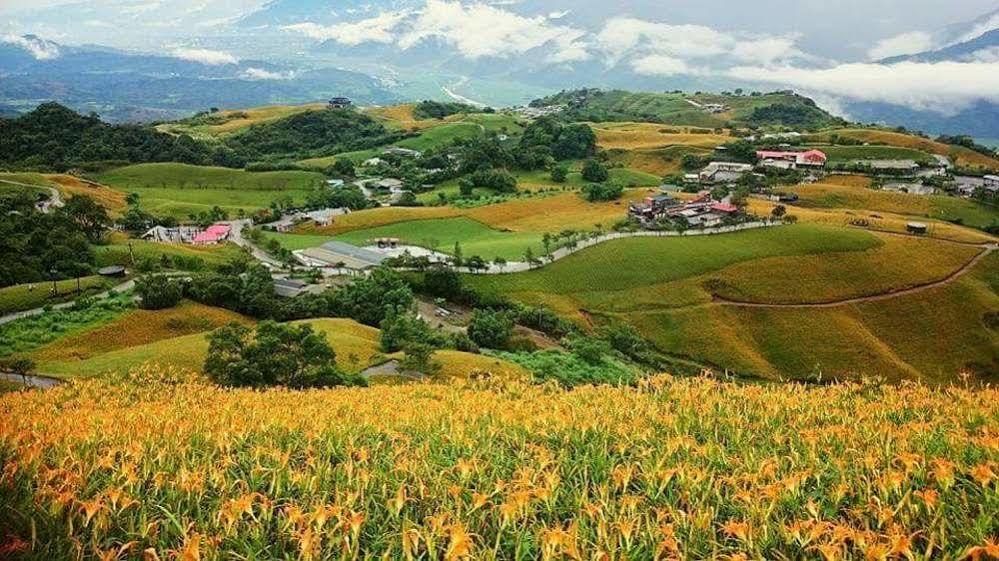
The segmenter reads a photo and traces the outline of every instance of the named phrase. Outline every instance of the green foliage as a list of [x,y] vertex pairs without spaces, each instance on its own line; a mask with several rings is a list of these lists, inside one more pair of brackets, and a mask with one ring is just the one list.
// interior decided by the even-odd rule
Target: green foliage
[[509,312],[479,309],[474,311],[467,332],[470,339],[478,345],[485,348],[500,349],[504,348],[512,337],[514,324],[512,316]]
[[335,354],[324,336],[314,331],[309,324],[298,326],[267,321],[259,324],[253,333],[250,328],[237,323],[232,323],[209,334],[209,349],[205,360],[204,371],[217,383],[228,386],[261,387],[279,385],[295,388],[352,385],[364,385],[363,379],[342,373],[336,366]]
[[554,166],[550,173],[551,180],[557,183],[565,183],[567,179],[568,173],[568,168],[564,166],[558,165],[560,166]]
[[599,183],[607,181],[609,177],[608,169],[603,164],[598,161],[593,159],[589,159],[584,164],[582,170],[582,175],[583,179],[590,182]]
[[772,105],[757,108],[750,114],[748,121],[753,124],[760,125],[779,125],[812,129],[818,128],[830,124],[829,114],[814,105],[805,103],[799,104],[776,103]]
[[170,308],[179,304],[183,296],[183,286],[180,281],[171,278],[164,275],[146,275],[135,279],[135,290],[140,299],[139,306],[144,309],[157,310]]
[[257,124],[226,138],[226,144],[249,159],[257,160],[269,157],[285,157],[295,159],[303,159],[369,148],[390,142],[398,137],[389,135],[383,126],[371,118],[361,113],[350,111],[312,111],[297,114],[272,122]]
[[553,380],[563,387],[568,388],[591,384],[630,385],[639,380],[644,375],[639,371],[614,360],[602,358],[595,363],[589,362],[575,352],[570,353],[554,350],[547,350],[530,353],[511,353],[507,352],[495,353],[498,357],[520,365],[529,370],[537,382]]
[[356,168],[354,162],[348,158],[338,158],[332,165],[327,168],[327,174],[330,175],[348,178],[356,177]]
[[0,356],[8,356],[15,353],[26,353],[61,338],[90,327],[110,321],[131,308],[132,304],[125,296],[94,301],[86,298],[70,308],[54,310],[0,325]]
[[107,224],[107,216],[103,209],[95,213],[92,199],[82,196],[71,198],[65,208],[48,214],[40,212],[35,208],[33,199],[22,193],[11,193],[0,198],[0,254],[0,286],[4,286],[86,276],[92,273],[95,258],[87,237],[102,238]]
[[204,165],[240,166],[246,163],[228,149],[200,143],[185,135],[175,137],[138,125],[112,125],[104,123],[96,116],[83,116],[57,103],[43,103],[34,110],[15,119],[0,119],[0,165],[18,168],[41,168],[62,171],[75,167],[101,167],[103,162],[159,162],[170,161]]
[[542,117],[531,123],[525,130],[518,145],[515,156],[518,166],[524,169],[537,169],[547,167],[557,160],[577,159],[590,157],[596,153],[596,135],[587,124],[574,124],[566,125],[551,117]]
[[403,278],[395,271],[385,268],[379,268],[374,270],[370,276],[356,280],[351,284],[334,292],[330,298],[330,304],[334,315],[351,318],[370,326],[379,326],[387,316],[404,314],[412,307],[414,300],[413,293]]
[[425,100],[416,104],[413,110],[413,115],[418,119],[442,119],[448,116],[460,113],[471,113],[478,112],[479,109],[471,105],[455,102],[441,102],[429,100]]
[[624,191],[623,186],[616,182],[607,182],[605,183],[590,183],[583,187],[582,191],[586,199],[591,202],[610,201],[619,199]]
[[464,290],[461,276],[453,270],[445,267],[432,267],[424,273],[422,283],[422,288],[427,294],[437,297],[451,297],[461,294]]
[[517,182],[516,178],[509,173],[501,170],[494,169],[477,171],[459,181],[459,186],[462,194],[466,196],[470,195],[473,189],[477,187],[491,189],[499,193],[511,193],[516,192]]
[[403,371],[410,372],[418,372],[426,376],[431,376],[437,373],[441,370],[441,363],[433,361],[434,347],[425,343],[414,342],[408,344],[404,347],[405,356],[399,364],[399,368]]

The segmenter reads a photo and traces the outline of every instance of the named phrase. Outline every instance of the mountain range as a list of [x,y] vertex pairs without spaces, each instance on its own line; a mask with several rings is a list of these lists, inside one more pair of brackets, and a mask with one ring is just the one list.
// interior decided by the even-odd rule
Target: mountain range
[[[859,46],[875,42],[876,26],[857,26],[850,46],[832,46],[822,27],[806,16],[815,7],[791,5],[784,19],[764,17],[767,10],[784,4],[763,0],[756,9],[717,0],[705,0],[694,7],[671,1],[668,14],[662,2],[630,0],[610,6],[581,6],[566,0],[526,0],[519,2],[462,3],[452,0],[373,0],[333,4],[327,0],[198,3],[178,0],[168,19],[164,2],[112,1],[113,12],[88,1],[58,8],[92,26],[116,16],[135,23],[146,12],[171,23],[156,28],[176,33],[186,28],[191,36],[173,36],[159,48],[120,50],[99,46],[66,46],[32,35],[3,37],[0,46],[0,107],[20,111],[51,98],[78,109],[98,111],[111,121],[174,117],[216,106],[233,107],[310,101],[341,94],[365,103],[386,103],[399,100],[453,98],[498,106],[521,104],[559,90],[586,87],[655,91],[674,90],[699,91],[796,89],[833,111],[854,120],[899,125],[929,132],[997,137],[997,95],[984,83],[979,94],[968,87],[954,95],[945,80],[980,80],[999,67],[999,10],[919,35],[922,51],[882,58],[855,68]],[[935,78],[935,64],[952,62],[968,65],[959,78]],[[35,11],[25,21],[50,24],[56,17],[52,8]],[[907,63],[926,66],[905,74],[899,68]],[[800,34],[786,26],[792,20],[808,29]],[[704,13],[714,14],[709,24],[701,23]]]

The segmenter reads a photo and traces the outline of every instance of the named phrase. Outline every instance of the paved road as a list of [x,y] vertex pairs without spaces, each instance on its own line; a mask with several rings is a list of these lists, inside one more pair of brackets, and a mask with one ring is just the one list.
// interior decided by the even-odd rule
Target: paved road
[[[23,311],[15,312],[0,316],[0,325],[28,317],[39,315],[45,312],[45,306]],[[126,292],[134,287],[134,280],[129,280],[101,293],[96,294],[90,297],[97,299],[103,299],[108,297]],[[51,308],[56,310],[70,308],[75,304],[75,300],[59,303],[51,306]]]
[[59,208],[64,206],[64,201],[62,200],[60,192],[56,188],[39,185],[28,184],[7,180],[0,179],[0,183],[31,188],[40,188],[49,191],[50,195],[49,199],[38,204],[38,207],[41,212],[46,213],[50,212],[52,208]]
[[966,274],[988,255],[999,247],[995,244],[980,246],[984,249],[966,264],[943,279],[896,291],[873,295],[843,299],[829,302],[802,304],[781,304],[740,301],[727,299],[715,295],[714,302],[727,306],[751,308],[799,309],[818,308],[830,308],[892,299],[925,291],[952,283]]
[[252,222],[248,219],[225,222],[230,225],[230,241],[241,247],[248,249],[254,258],[273,269],[284,269],[284,264],[271,256],[243,236],[242,231],[244,227],[252,225]]
[[32,375],[23,376],[9,373],[0,372],[0,380],[10,381],[18,383],[22,383],[30,387],[44,389],[49,389],[64,382],[62,380],[46,376]]

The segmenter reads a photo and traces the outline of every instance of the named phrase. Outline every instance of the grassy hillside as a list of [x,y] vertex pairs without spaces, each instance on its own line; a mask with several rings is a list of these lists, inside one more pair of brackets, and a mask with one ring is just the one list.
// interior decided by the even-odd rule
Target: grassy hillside
[[978,167],[999,170],[999,160],[990,157],[961,146],[948,145],[918,136],[892,131],[877,129],[836,128],[814,135],[810,135],[806,139],[810,141],[826,141],[832,134],[872,144],[894,146],[913,149],[928,153],[941,155],[949,157],[955,164],[970,167]]
[[[567,115],[575,120],[596,121],[637,121],[711,128],[724,127],[731,123],[746,125],[781,125],[814,129],[842,122],[816,106],[811,100],[797,95],[776,93],[756,96],[738,96],[730,95],[665,93],[586,90],[573,90],[531,102],[542,105],[567,104],[569,108]],[[718,114],[710,114],[691,103],[703,104],[724,104],[731,110]]]
[[221,136],[234,133],[253,125],[271,122],[301,113],[326,109],[327,104],[323,103],[301,105],[279,105],[240,110],[225,110],[217,113],[199,116],[175,122],[159,125],[156,130],[176,135],[185,134],[200,139],[215,139]]
[[787,189],[797,194],[799,199],[796,205],[813,208],[838,208],[885,212],[950,221],[956,221],[975,228],[985,228],[999,220],[999,207],[994,207],[970,200],[946,196],[923,196],[874,190],[863,186],[847,186],[824,182]]
[[298,171],[254,172],[217,167],[195,166],[180,164],[163,163],[159,164],[143,164],[114,169],[97,176],[97,180],[122,193],[139,192],[143,209],[149,212],[185,219],[189,213],[206,211],[217,205],[235,215],[239,208],[249,213],[265,207],[278,198],[289,195],[295,202],[302,202],[308,190],[323,184],[325,177],[318,173]]
[[995,388],[936,391],[921,387],[739,385],[702,378],[657,377],[638,388],[586,387],[569,392],[512,384],[489,387],[433,385],[307,391],[221,389],[173,372],[146,369],[116,383],[93,380],[53,390],[0,396],[0,455],[8,460],[0,496],[5,513],[7,550],[32,559],[96,558],[123,547],[157,559],[403,557],[434,559],[652,558],[862,558],[869,557],[986,558],[999,501],[995,479],[999,461],[990,427],[999,416],[999,393]]
[[[821,372],[826,376],[855,377],[866,373],[891,379],[916,378],[934,382],[953,380],[964,367],[990,380],[996,370],[994,350],[999,341],[984,315],[999,310],[999,297],[991,287],[999,262],[993,255],[954,285],[895,299],[835,308],[793,309],[739,308],[714,303],[715,296],[760,303],[810,304],[888,293],[945,279],[966,264],[981,250],[951,243],[870,234],[862,231],[801,224],[791,227],[704,238],[674,239],[627,239],[596,246],[533,272],[500,276],[470,276],[466,281],[478,290],[503,294],[525,302],[547,305],[566,315],[597,324],[611,320],[631,323],[663,350],[723,368],[775,378],[811,378]],[[935,298],[943,308],[938,315],[894,315],[903,309],[929,305]],[[956,333],[947,345],[934,338],[941,330]],[[899,332],[914,338],[907,343]]]

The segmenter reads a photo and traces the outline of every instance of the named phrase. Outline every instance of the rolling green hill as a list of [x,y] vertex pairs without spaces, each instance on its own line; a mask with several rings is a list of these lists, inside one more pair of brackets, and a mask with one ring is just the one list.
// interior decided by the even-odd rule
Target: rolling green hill
[[[640,121],[711,128],[725,127],[731,124],[744,125],[780,125],[797,128],[814,129],[843,122],[817,107],[812,100],[795,94],[775,93],[760,95],[740,95],[664,93],[638,93],[619,90],[605,91],[590,89],[567,91],[531,102],[533,106],[568,105],[566,117],[573,120],[596,121]],[[727,106],[729,110],[719,113],[708,113],[697,105],[718,104]]]

